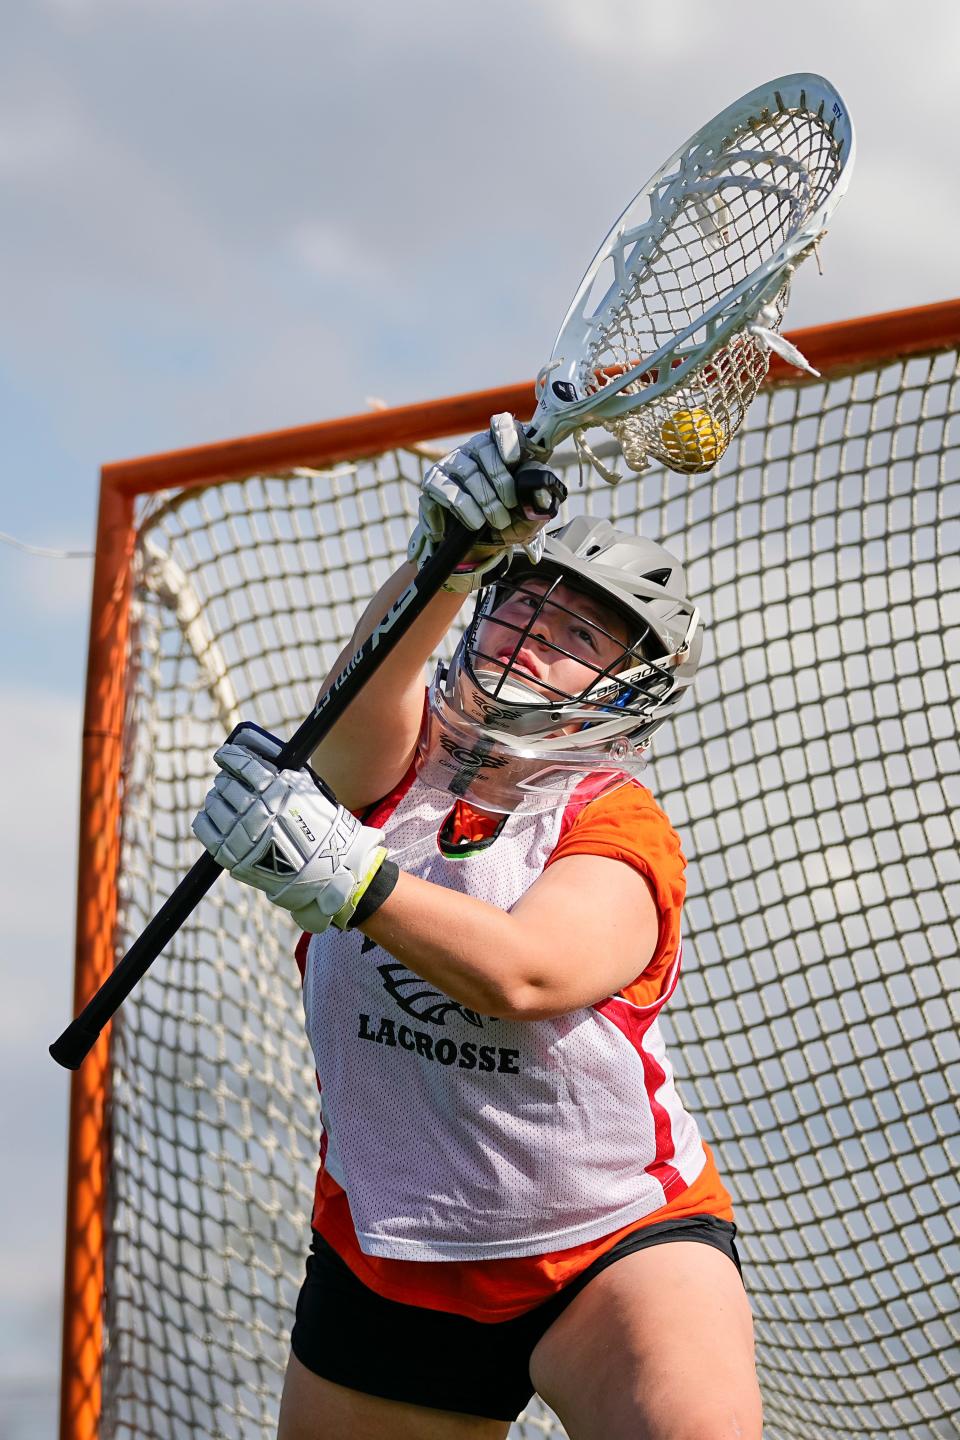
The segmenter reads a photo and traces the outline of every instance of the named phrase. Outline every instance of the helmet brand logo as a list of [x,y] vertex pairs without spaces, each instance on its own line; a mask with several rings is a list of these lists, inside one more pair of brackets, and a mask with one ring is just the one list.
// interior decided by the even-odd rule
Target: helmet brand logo
[[492,755],[480,746],[472,748],[459,744],[450,736],[440,735],[440,743],[443,749],[462,767],[476,770],[489,768],[498,769],[507,763],[505,758]]

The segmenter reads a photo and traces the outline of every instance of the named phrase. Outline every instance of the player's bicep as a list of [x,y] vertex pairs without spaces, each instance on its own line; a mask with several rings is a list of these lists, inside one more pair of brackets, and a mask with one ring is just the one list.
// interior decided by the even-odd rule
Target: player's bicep
[[579,854],[556,860],[511,909],[514,917],[529,929],[535,962],[531,967],[525,1004],[531,1018],[565,1013],[597,1002],[627,986],[645,970],[656,952],[659,934],[659,916],[649,883],[639,871],[626,862],[603,856]]

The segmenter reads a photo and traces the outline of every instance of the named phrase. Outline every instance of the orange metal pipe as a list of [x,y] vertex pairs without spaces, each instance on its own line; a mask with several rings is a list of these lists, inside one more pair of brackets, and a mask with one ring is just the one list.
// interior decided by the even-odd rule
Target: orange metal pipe
[[[102,482],[99,503],[82,754],[74,1014],[85,1004],[113,967],[120,832],[120,785],[134,531],[134,501]],[[104,1225],[109,1093],[109,1041],[106,1029],[83,1066],[71,1078],[60,1417],[60,1440],[97,1440],[101,1410],[102,1311],[104,1283]]]
[[103,473],[108,482],[124,493],[135,494],[216,481],[299,466],[325,466],[446,435],[452,436],[488,426],[491,414],[508,409],[529,416],[535,407],[533,380],[509,386],[353,416],[105,465]]
[[[524,417],[531,415],[535,404],[533,381],[522,381],[503,387],[257,435],[108,464],[103,469],[104,481],[126,494],[139,494],[167,488],[202,484],[302,465],[320,467],[441,436],[452,436],[486,427],[492,414],[505,409]],[[934,305],[786,332],[816,369],[841,371],[960,344],[960,299]],[[773,355],[768,383],[798,382],[801,373]]]
[[[906,309],[790,331],[786,334],[816,369],[838,375],[917,354],[928,353],[960,345],[960,298],[931,305]],[[804,376],[794,368],[774,354],[767,383],[798,383]]]

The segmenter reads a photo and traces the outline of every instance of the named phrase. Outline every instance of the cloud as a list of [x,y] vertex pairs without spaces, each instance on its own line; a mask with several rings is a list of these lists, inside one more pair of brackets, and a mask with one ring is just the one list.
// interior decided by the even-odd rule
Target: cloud
[[554,45],[563,40],[580,55],[592,55],[610,66],[638,71],[638,61],[646,69],[649,65],[689,59],[692,52],[709,54],[715,47],[714,41],[728,31],[730,6],[677,4],[669,6],[632,5],[621,0],[593,0],[588,8],[575,0],[537,0],[541,26],[552,33]]
[[335,218],[322,216],[295,222],[287,239],[291,252],[309,274],[323,280],[341,281],[356,287],[368,282],[383,282],[384,275],[382,263],[370,248],[353,240],[346,227]]
[[0,177],[4,182],[31,180],[63,170],[78,153],[77,136],[72,117],[64,110],[55,108],[33,109],[17,105],[0,114]]
[[[296,0],[232,6],[229,44],[224,44],[222,1],[136,7],[91,0],[37,11],[21,21],[21,54],[5,61],[9,140],[11,217],[0,233],[6,353],[20,376],[47,388],[70,437],[98,458],[335,414],[374,388],[404,398],[516,377],[540,366],[585,262],[627,197],[681,139],[718,107],[765,76],[802,64],[830,71],[862,120],[861,169],[828,243],[826,281],[798,285],[790,324],[914,302],[952,289],[946,245],[900,207],[896,228],[889,224],[891,196],[918,195],[900,123],[879,81],[894,78],[929,136],[942,133],[952,90],[927,81],[947,64],[938,45],[920,67],[905,64],[913,33],[864,59],[864,6],[837,8],[815,0],[799,19],[755,25],[755,5],[683,3],[657,10],[616,0],[540,0],[525,8],[495,0],[481,11],[453,12],[432,0],[394,7],[363,0],[348,9]],[[886,196],[881,174],[899,144],[905,157]],[[910,263],[890,264],[892,235]],[[948,15],[937,34],[953,34],[958,22]],[[819,36],[830,18],[829,52]]]

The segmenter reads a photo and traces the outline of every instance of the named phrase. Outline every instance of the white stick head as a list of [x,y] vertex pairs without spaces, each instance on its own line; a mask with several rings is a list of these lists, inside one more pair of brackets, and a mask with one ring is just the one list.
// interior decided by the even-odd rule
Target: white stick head
[[559,333],[550,362],[540,374],[538,406],[532,422],[532,443],[547,452],[577,428],[600,423],[616,432],[630,464],[641,469],[648,453],[667,466],[688,472],[712,468],[741,421],[769,367],[771,344],[748,328],[762,310],[765,330],[779,331],[792,273],[821,236],[850,179],[855,140],[845,105],[827,80],[808,73],[779,78],[748,93],[695,133],[657,172],[620,215],[584,276]]

